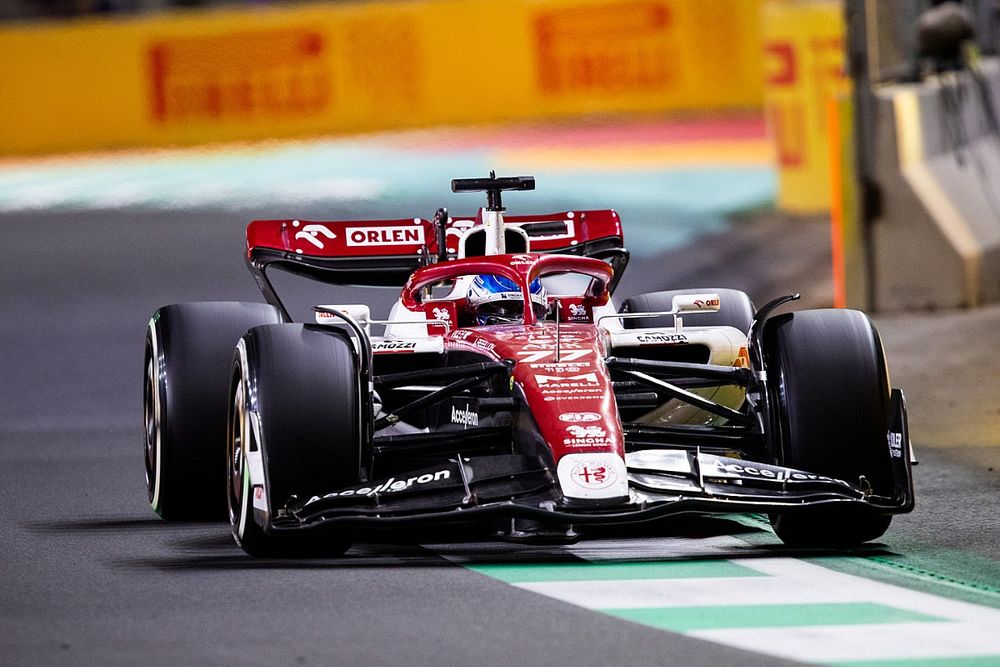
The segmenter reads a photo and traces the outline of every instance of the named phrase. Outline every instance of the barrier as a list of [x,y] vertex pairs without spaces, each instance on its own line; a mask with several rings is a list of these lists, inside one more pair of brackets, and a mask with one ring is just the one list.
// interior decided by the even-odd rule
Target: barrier
[[138,18],[5,26],[0,31],[0,153],[9,155],[139,146],[159,146],[353,132],[457,123],[475,123],[610,112],[676,111],[759,107],[763,100],[759,23],[760,0],[475,0],[428,0],[424,2],[347,3],[189,12]]
[[[872,221],[869,235],[871,302],[848,298],[849,304],[885,311],[976,306],[1000,301],[1000,130],[995,110],[1000,109],[1000,61],[992,59],[982,64],[983,79],[979,82],[969,70],[932,77],[921,83],[876,87],[874,164],[872,170],[882,205]],[[863,249],[845,253],[846,261],[858,263]],[[844,202],[850,206],[852,194],[845,190]]]

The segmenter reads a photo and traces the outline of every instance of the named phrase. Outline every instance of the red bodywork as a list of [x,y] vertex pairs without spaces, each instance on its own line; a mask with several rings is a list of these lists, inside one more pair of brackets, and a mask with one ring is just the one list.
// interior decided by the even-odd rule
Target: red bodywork
[[591,324],[560,324],[548,323],[535,325],[505,325],[459,329],[445,335],[445,349],[471,350],[498,360],[510,359],[516,362],[512,379],[522,390],[543,437],[550,447],[556,464],[567,453],[613,453],[624,458],[623,436],[610,378],[603,361],[606,355],[606,346],[597,327]]
[[[604,364],[607,348],[592,318],[593,309],[607,304],[614,271],[606,261],[574,255],[534,254],[561,250],[596,239],[621,238],[621,221],[613,209],[504,217],[507,227],[553,223],[530,231],[531,253],[481,256],[435,263],[413,271],[402,291],[401,303],[408,311],[425,314],[428,320],[446,320],[449,325],[428,323],[427,335],[443,335],[445,349],[473,351],[496,360],[515,361],[512,381],[520,387],[556,463],[566,454],[603,453],[624,457],[623,436],[608,370]],[[434,222],[420,218],[368,221],[257,220],[247,227],[248,257],[252,257],[255,250],[266,249],[294,255],[302,261],[347,258],[356,259],[411,256],[424,252],[431,257],[438,256],[438,240]],[[424,288],[466,275],[499,274],[520,285],[526,305],[522,324],[461,328],[466,306],[464,296],[448,300],[422,300]],[[528,286],[536,277],[567,272],[588,275],[592,280],[584,294],[557,296],[560,324],[536,321],[530,302]],[[458,252],[457,241],[467,230],[482,224],[482,211],[474,218],[450,218],[444,234],[450,255]],[[413,352],[411,348],[383,352]]]
[[[551,448],[555,462],[569,453],[612,453],[624,457],[623,438],[610,378],[603,362],[607,349],[600,332],[595,324],[536,322],[532,308],[525,307],[523,324],[460,328],[444,335],[445,348],[472,351],[500,360],[514,360],[513,380],[522,389],[543,437]],[[607,263],[591,258],[560,255],[509,254],[459,260],[435,264],[416,271],[403,289],[400,302],[409,310],[423,310],[441,302],[420,303],[420,291],[426,286],[465,275],[486,274],[502,275],[520,285],[525,303],[529,303],[528,285],[537,277],[568,272],[583,274],[592,278],[589,289],[581,296],[567,298],[589,309],[606,304],[609,298],[607,286],[613,276],[613,270]]]
[[[436,256],[439,250],[434,225],[431,221],[420,218],[363,221],[256,220],[247,227],[248,252],[256,248],[265,248],[303,255],[334,258],[411,255],[420,252],[425,245],[431,256]],[[571,211],[540,215],[510,216],[504,218],[505,226],[512,227],[548,222],[565,223],[564,231],[531,236],[531,250],[539,252],[551,251],[593,239],[621,236],[621,221],[614,210],[590,211]],[[448,252],[454,254],[457,250],[457,236],[477,224],[478,218],[451,218],[446,227]]]

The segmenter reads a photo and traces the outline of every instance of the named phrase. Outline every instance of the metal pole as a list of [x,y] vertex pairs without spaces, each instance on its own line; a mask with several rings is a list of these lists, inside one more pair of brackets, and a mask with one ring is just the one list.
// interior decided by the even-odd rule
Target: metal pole
[[852,95],[855,158],[858,196],[857,209],[864,242],[865,292],[865,309],[877,310],[878,305],[875,299],[876,269],[874,259],[872,224],[880,211],[879,190],[874,176],[875,114],[875,102],[869,68],[870,57],[868,45],[868,15],[869,4],[867,0],[845,0],[845,24],[847,28],[847,48],[848,72],[853,84]]

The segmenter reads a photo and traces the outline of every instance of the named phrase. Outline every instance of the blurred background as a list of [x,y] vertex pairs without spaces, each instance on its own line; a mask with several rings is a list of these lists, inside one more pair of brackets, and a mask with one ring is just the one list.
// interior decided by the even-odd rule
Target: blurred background
[[[832,222],[828,246],[832,303],[877,311],[975,306],[1000,300],[1000,170],[996,109],[1000,104],[996,64],[1000,17],[995,1],[829,0],[399,0],[310,3],[273,0],[9,0],[0,5],[0,175],[0,210],[224,207],[264,213],[293,204],[297,215],[357,211],[356,202],[408,203],[407,216],[435,209],[450,177],[496,170],[539,175],[539,206],[617,206],[632,245],[663,249],[728,227],[735,218]],[[55,164],[38,156],[71,155]]]

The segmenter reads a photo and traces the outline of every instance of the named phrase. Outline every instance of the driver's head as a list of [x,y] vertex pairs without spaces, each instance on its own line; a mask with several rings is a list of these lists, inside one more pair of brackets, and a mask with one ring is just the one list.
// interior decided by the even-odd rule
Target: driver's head
[[[468,295],[468,307],[474,313],[477,325],[486,325],[504,323],[518,323],[523,321],[524,300],[519,286],[514,282],[502,276],[490,274],[479,274],[472,282]],[[536,318],[543,319],[547,311],[547,302],[544,288],[537,277],[529,286],[530,297]]]

